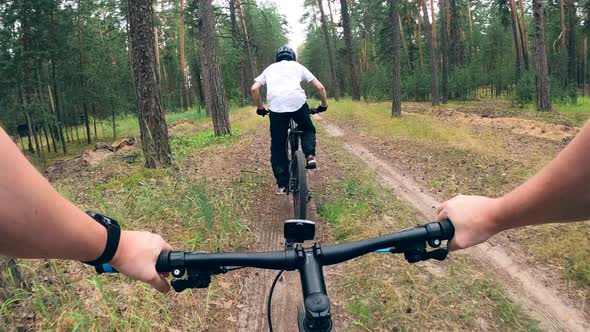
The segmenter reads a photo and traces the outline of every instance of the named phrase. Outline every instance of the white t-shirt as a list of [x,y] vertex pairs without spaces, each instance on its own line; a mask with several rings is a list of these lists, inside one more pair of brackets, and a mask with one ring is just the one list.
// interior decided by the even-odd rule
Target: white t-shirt
[[306,101],[306,96],[304,91],[299,84],[303,80],[310,82],[316,78],[307,68],[295,61],[290,61],[284,60],[279,62],[272,64],[265,69],[260,76],[256,77],[255,81],[267,86],[267,100],[271,111],[279,113],[294,112],[301,108]]

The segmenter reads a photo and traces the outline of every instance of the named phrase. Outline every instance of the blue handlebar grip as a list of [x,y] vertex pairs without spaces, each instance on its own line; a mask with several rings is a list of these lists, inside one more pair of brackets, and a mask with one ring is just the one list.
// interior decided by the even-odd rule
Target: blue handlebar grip
[[98,274],[109,273],[118,273],[118,271],[109,264],[101,264],[103,265],[95,266],[95,269]]

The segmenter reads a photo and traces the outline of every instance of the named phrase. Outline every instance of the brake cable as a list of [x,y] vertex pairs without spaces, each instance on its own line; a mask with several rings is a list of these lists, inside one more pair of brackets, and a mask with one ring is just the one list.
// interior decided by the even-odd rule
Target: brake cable
[[267,316],[268,322],[269,332],[273,332],[272,321],[271,312],[272,304],[271,306],[272,300],[272,298],[275,287],[278,281],[283,274],[285,270],[281,270],[274,279],[270,289],[267,304]]

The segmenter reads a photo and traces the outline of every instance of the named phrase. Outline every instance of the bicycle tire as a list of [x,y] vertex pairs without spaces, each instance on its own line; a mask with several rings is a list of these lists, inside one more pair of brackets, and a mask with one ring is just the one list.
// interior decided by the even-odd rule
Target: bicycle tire
[[291,171],[293,175],[294,180],[293,189],[293,196],[294,218],[299,219],[306,219],[307,196],[308,196],[307,180],[305,166],[305,158],[301,150],[297,150],[294,155],[291,165]]

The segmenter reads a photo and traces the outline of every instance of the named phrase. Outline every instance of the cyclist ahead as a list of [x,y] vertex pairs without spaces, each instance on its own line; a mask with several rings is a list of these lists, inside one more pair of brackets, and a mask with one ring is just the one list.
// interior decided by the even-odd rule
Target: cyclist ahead
[[325,111],[327,107],[327,95],[323,84],[304,66],[296,62],[296,54],[289,46],[283,46],[278,51],[276,57],[276,63],[270,65],[256,78],[251,90],[254,102],[257,107],[257,114],[264,116],[267,112],[263,105],[259,90],[262,86],[267,85],[267,101],[269,105],[271,142],[271,162],[273,171],[278,187],[277,194],[286,194],[289,180],[289,164],[286,145],[289,123],[291,118],[295,121],[302,132],[301,141],[303,153],[306,157],[306,168],[315,169],[317,165],[315,160],[316,136],[315,128],[311,120],[304,90],[300,87],[300,82],[304,80],[311,84],[319,93],[322,105],[317,108],[319,112]]

